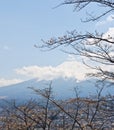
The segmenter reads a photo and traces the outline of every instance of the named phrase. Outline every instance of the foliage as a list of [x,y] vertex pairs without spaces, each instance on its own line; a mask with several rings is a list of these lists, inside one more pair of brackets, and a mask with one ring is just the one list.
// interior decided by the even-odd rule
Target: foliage
[[105,97],[102,96],[102,92],[103,88],[98,90],[97,94],[93,98],[92,96],[88,98],[83,98],[79,96],[77,90],[75,90],[76,94],[76,98],[59,101],[50,96],[52,95],[51,87],[45,90],[40,90],[33,88],[32,88],[38,95],[42,96],[45,103],[41,104],[37,101],[33,100],[32,99],[23,104],[17,105],[15,101],[9,102],[7,101],[5,106],[3,107],[5,108],[1,108],[0,121],[0,129],[5,130],[62,130],[102,130],[106,128],[110,130],[114,128],[113,124],[114,116],[114,97],[110,95],[109,95]]

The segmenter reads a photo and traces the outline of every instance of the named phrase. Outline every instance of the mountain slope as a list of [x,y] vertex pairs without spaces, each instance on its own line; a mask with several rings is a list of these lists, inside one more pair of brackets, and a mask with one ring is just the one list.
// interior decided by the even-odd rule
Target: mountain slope
[[[75,97],[74,88],[74,87],[78,86],[80,93],[81,96],[88,96],[90,94],[95,94],[96,92],[96,88],[94,86],[95,80],[88,81],[76,82],[76,80],[72,79],[57,79],[52,81],[52,86],[55,97],[55,98],[60,99],[72,98]],[[39,81],[36,79],[31,79],[33,80],[26,81],[21,83],[0,88],[0,98],[10,99],[23,100],[21,101],[27,100],[31,98],[35,98],[36,96],[36,95],[33,90],[32,90],[27,87],[33,87],[37,89],[42,89],[47,88],[50,81]],[[114,94],[114,89],[113,87],[109,87],[111,88],[104,89],[103,94],[109,93]]]

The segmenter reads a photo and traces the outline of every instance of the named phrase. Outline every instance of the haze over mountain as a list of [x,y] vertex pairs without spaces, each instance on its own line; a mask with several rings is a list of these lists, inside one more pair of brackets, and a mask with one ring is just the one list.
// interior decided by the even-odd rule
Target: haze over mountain
[[[80,96],[87,97],[92,94],[92,95],[96,94],[96,89],[97,89],[94,84],[95,83],[95,79],[87,80],[78,82],[77,83],[75,79],[71,78],[66,79],[62,78],[59,78],[52,81],[52,83],[53,93],[56,99],[63,99],[76,97],[75,96],[74,88],[77,86],[78,86],[78,89]],[[13,85],[2,87],[0,87],[0,99],[15,99],[20,101],[24,101],[30,99],[30,98],[34,98],[38,97],[33,90],[32,90],[27,87],[32,87],[40,89],[48,88],[51,81],[45,81],[47,80],[38,81],[37,79],[33,79],[24,82]],[[107,87],[109,88],[104,88],[103,92],[103,96],[105,94],[111,93],[112,95],[114,91],[114,88],[112,87]]]

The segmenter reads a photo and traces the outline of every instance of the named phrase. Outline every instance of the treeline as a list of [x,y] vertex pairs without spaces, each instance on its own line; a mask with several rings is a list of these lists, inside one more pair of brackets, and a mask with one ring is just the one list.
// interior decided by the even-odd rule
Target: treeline
[[55,100],[52,92],[51,85],[48,89],[40,90],[32,88],[38,95],[42,96],[42,100],[39,100],[39,98],[36,100],[31,99],[25,103],[19,104],[14,100],[12,101],[3,101],[5,102],[3,106],[1,107],[0,118],[0,130],[114,130],[114,96],[110,95],[105,96],[102,96],[102,90],[103,88],[99,89],[99,90],[96,95],[92,95],[88,98],[83,98],[79,96],[79,94],[75,88],[75,90],[76,98],[69,99],[65,100]]

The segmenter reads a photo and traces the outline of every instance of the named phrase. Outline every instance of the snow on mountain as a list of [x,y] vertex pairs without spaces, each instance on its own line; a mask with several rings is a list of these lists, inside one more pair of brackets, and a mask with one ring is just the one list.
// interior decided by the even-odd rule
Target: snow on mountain
[[[77,83],[75,79],[59,79],[61,78],[54,80],[53,79],[52,84],[53,92],[55,96],[55,98],[60,99],[72,98],[75,97],[74,89],[77,85],[80,96],[86,96],[97,93],[96,92],[96,87],[94,87],[95,80],[89,80],[91,81],[86,80],[84,81],[78,82]],[[0,87],[0,99],[13,99],[21,101],[28,100],[28,99],[37,97],[37,96],[34,91],[28,88],[28,87],[32,87],[40,89],[48,88],[49,86],[47,85],[51,82],[49,81],[44,81],[46,80],[38,81],[37,79],[34,79],[27,81],[13,85],[2,87]],[[109,93],[114,94],[114,87],[104,88],[103,94]]]

